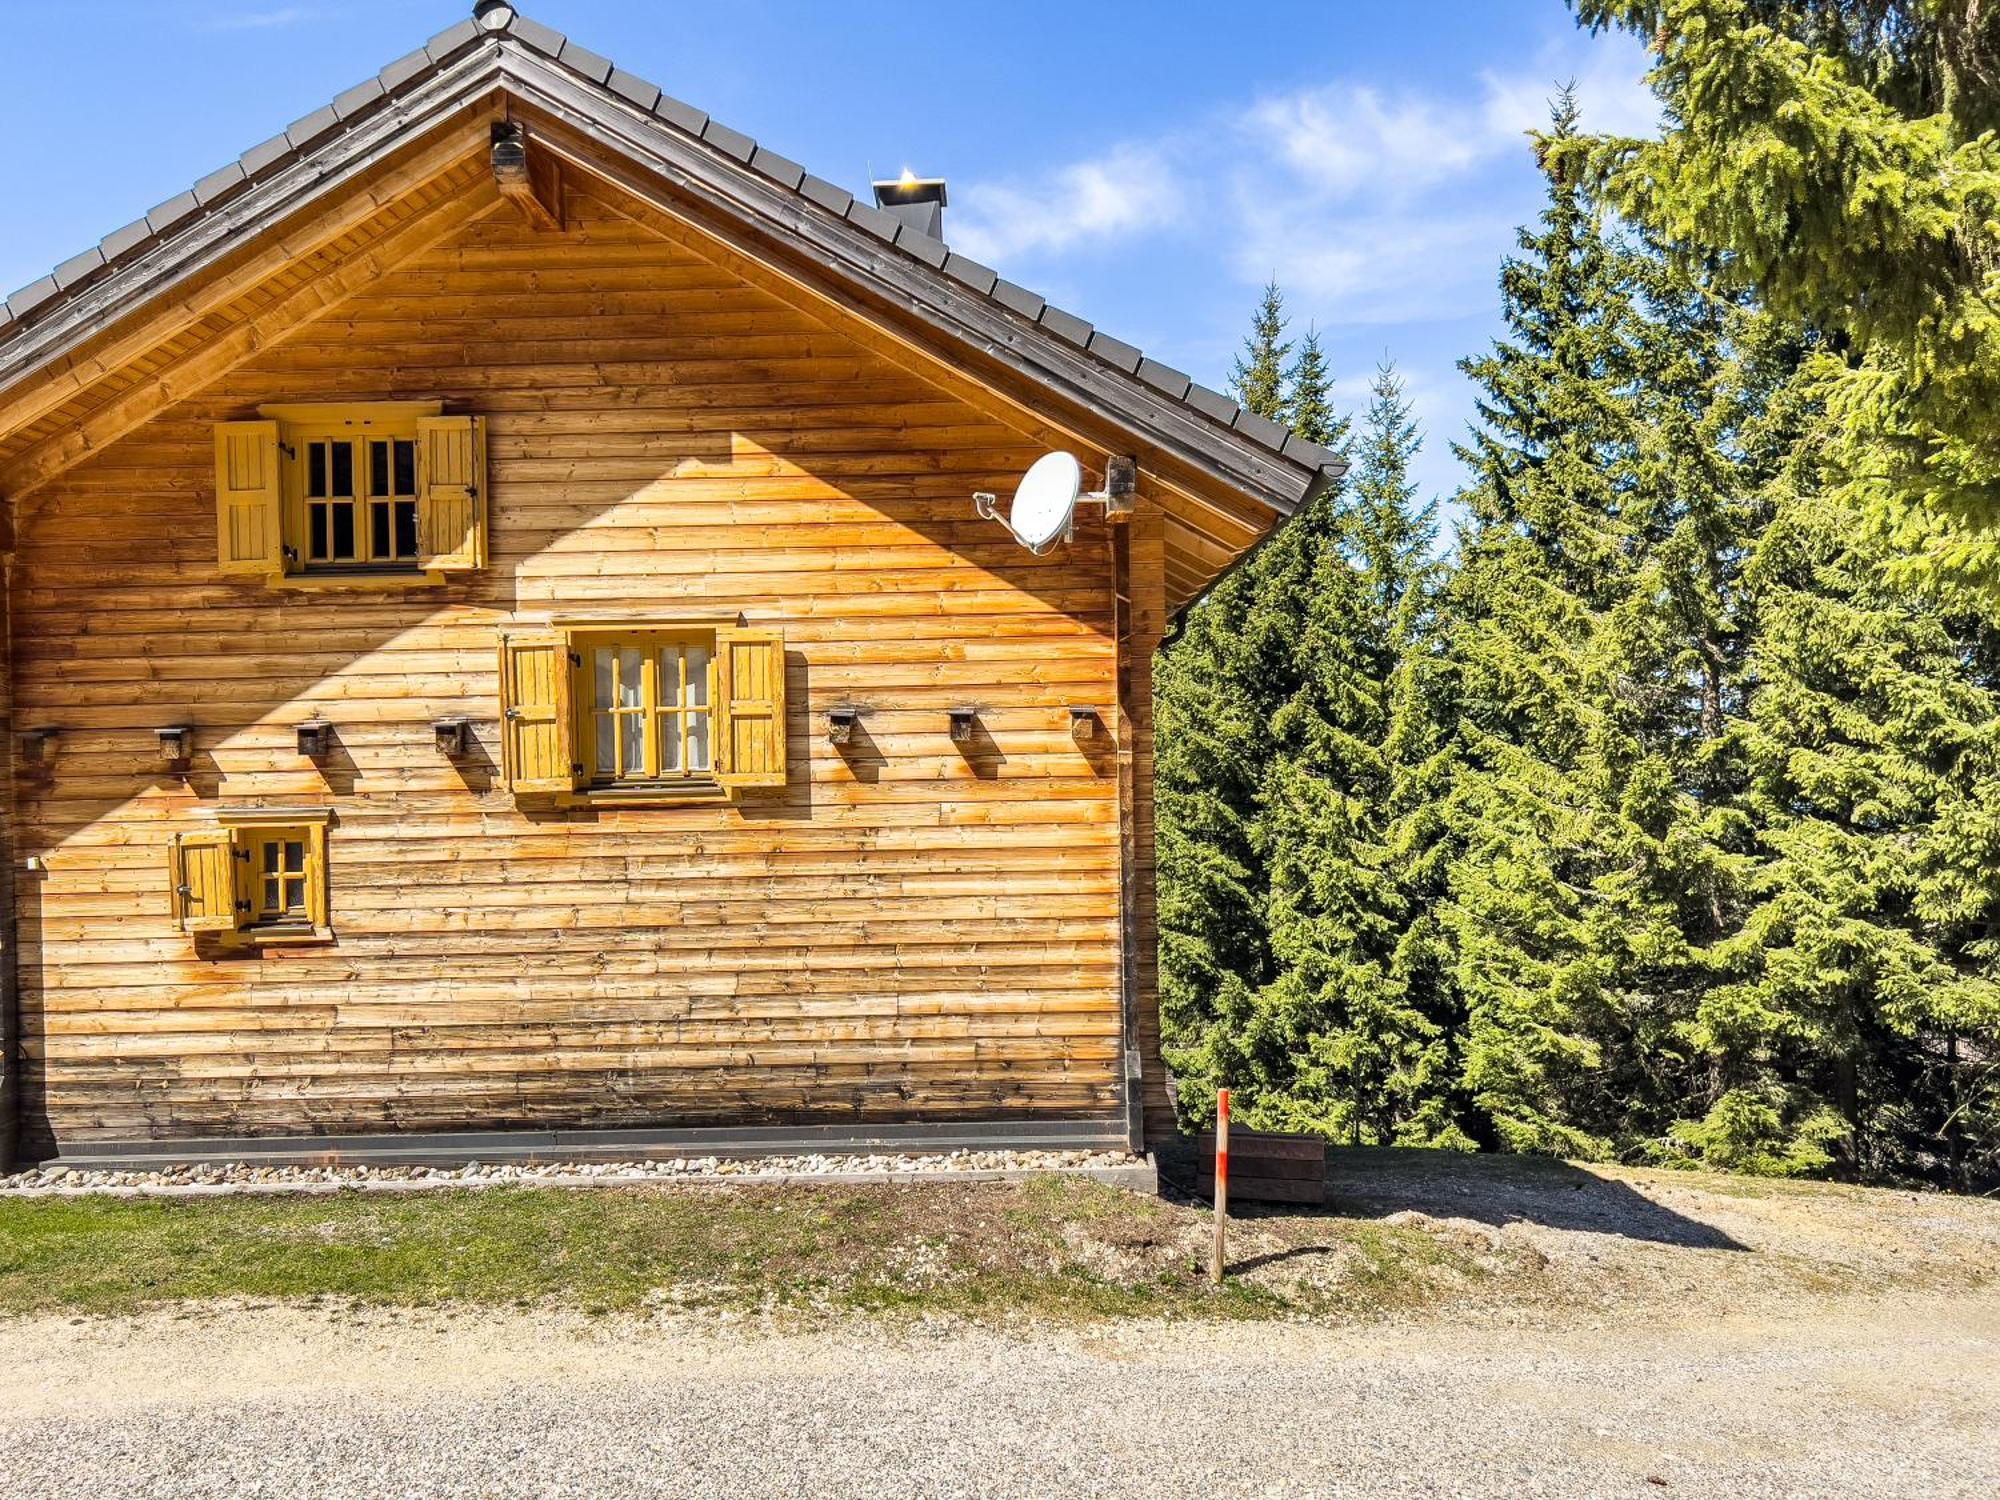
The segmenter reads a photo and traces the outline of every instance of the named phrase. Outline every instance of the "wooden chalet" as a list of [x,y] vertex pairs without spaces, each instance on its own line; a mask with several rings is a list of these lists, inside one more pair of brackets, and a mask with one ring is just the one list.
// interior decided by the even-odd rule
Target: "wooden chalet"
[[[864,202],[495,0],[473,15],[9,299],[0,318],[0,546],[6,560],[0,683],[0,1057],[6,1154],[21,1161],[632,1154],[751,1142],[1130,1145],[1171,1124],[1156,1047],[1149,663],[1169,617],[1326,480],[1333,458],[949,249],[937,188],[889,183]],[[1071,539],[1035,556],[973,507],[1052,449],[1076,453],[1091,485],[1131,496],[1081,510]]]

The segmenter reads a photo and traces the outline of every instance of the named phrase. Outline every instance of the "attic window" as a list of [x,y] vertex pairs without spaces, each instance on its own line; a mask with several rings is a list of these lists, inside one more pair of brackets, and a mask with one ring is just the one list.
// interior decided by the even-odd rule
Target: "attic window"
[[218,556],[220,571],[300,586],[368,580],[442,581],[446,575],[485,565],[484,422],[476,416],[444,416],[440,402],[279,404],[261,407],[258,420],[222,423],[216,429]]

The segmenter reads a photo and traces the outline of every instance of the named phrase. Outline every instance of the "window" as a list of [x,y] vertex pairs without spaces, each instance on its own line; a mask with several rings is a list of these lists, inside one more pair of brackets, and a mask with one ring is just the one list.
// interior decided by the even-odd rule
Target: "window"
[[581,637],[587,682],[585,762],[593,784],[639,784],[712,777],[712,685],[714,633],[649,633],[611,638]]
[[217,425],[218,564],[224,573],[257,575],[298,585],[373,577],[439,581],[451,573],[485,566],[484,423],[480,417],[442,415],[440,402],[272,405],[261,408],[259,420]]
[[263,942],[304,941],[329,938],[326,851],[329,814],[318,810],[257,810],[223,810],[216,815],[221,826],[177,834],[172,849],[170,876],[173,916],[183,931],[218,933],[236,941]]
[[648,623],[614,626],[587,624],[509,633],[502,643],[503,748],[508,783],[517,794],[674,795],[786,784],[783,641],[777,632],[765,629]]

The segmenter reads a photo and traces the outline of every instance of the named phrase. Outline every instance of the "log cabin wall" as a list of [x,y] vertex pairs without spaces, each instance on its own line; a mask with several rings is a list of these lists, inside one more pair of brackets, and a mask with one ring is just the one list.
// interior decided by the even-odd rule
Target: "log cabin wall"
[[[1143,661],[1120,695],[1112,534],[1086,509],[1075,542],[1037,560],[970,512],[973,489],[1004,489],[1042,447],[646,226],[613,189],[573,186],[559,235],[493,211],[47,486],[21,516],[12,603],[15,722],[61,725],[48,776],[20,790],[17,854],[45,864],[19,891],[24,1107],[31,1148],[100,1140],[574,1125],[1116,1117],[1122,1101],[1121,984],[1153,1056],[1150,688]],[[785,631],[790,782],[725,803],[658,809],[539,809],[515,803],[498,776],[496,636],[503,623],[569,609],[652,617],[733,612]],[[212,424],[276,401],[419,398],[489,418],[491,564],[483,573],[428,589],[300,592],[216,572]],[[332,945],[209,953],[169,918],[166,847],[205,808],[260,804],[328,806]],[[1133,647],[1148,656],[1166,612],[1158,523],[1133,535]],[[1093,707],[1127,739],[1137,791],[1121,810],[1117,754],[1071,738],[1069,706]],[[155,728],[194,725],[194,761],[185,783],[161,771]],[[1134,822],[1143,889],[1121,919],[1121,811]],[[295,753],[294,725],[317,712],[334,724],[332,749],[318,764]],[[439,754],[430,721],[449,714],[473,720],[467,758]],[[849,745],[828,744],[821,715],[842,700],[865,709]],[[974,739],[953,744],[945,710],[978,705]],[[1121,920],[1137,963],[1121,975]]]

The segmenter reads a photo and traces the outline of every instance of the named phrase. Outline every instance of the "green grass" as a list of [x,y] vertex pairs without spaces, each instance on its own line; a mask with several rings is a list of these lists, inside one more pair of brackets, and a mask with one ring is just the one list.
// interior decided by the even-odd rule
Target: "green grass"
[[184,1201],[91,1197],[0,1200],[0,1313],[123,1313],[154,1304],[221,1298],[280,1299],[338,1298],[385,1304],[557,1305],[607,1313],[651,1306],[987,1316],[1107,1317],[1141,1315],[1259,1316],[1285,1309],[1283,1300],[1241,1282],[1213,1292],[1193,1260],[1164,1247],[1196,1212],[1088,1182],[1042,1179],[983,1187],[764,1188],[570,1191],[524,1188],[440,1192],[409,1196],[239,1197]]

